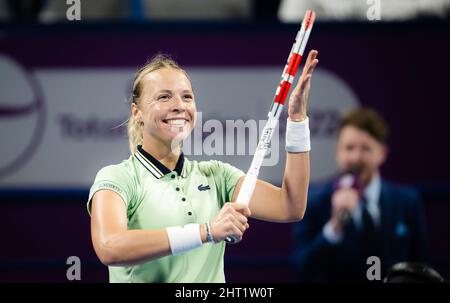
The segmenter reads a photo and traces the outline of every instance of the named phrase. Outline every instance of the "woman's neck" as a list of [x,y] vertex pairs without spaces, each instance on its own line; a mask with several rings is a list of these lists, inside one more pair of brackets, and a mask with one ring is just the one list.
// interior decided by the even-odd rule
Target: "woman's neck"
[[181,153],[181,149],[179,146],[172,150],[172,146],[163,143],[156,140],[143,140],[142,148],[169,169],[174,170],[178,161],[179,157]]

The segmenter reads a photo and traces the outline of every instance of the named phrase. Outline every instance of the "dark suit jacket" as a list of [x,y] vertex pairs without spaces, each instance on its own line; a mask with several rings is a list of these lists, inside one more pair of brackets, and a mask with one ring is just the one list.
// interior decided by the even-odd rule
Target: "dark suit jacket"
[[[362,232],[357,230],[352,219],[346,227],[343,240],[338,244],[330,244],[322,233],[323,228],[330,218],[331,214],[331,198],[333,191],[333,183],[329,182],[316,188],[310,188],[308,196],[308,206],[303,220],[295,224],[294,237],[294,252],[293,261],[299,281],[304,282],[367,282],[366,273],[371,264],[366,264],[367,258],[364,249],[367,244],[361,236]],[[382,181],[380,199],[379,203],[381,220],[380,228],[378,232],[379,246],[379,255],[381,263],[381,273],[383,278],[387,269],[397,262],[406,261],[426,261],[426,235],[424,214],[418,192],[411,188]]]

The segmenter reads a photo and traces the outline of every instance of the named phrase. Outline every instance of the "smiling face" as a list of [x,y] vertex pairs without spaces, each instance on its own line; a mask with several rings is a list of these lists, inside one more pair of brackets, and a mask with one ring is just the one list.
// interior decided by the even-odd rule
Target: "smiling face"
[[142,80],[142,91],[139,97],[137,104],[133,103],[132,108],[132,113],[135,118],[143,123],[143,138],[144,144],[162,144],[166,146],[177,145],[186,138],[194,127],[196,114],[195,100],[191,84],[184,71],[171,68],[163,68],[151,72],[145,75]]
[[336,160],[339,167],[342,171],[346,171],[353,167],[361,168],[359,176],[362,183],[366,185],[370,182],[373,176],[378,173],[379,167],[385,162],[387,150],[386,146],[375,139],[367,132],[351,125],[346,125],[340,132],[336,148]]

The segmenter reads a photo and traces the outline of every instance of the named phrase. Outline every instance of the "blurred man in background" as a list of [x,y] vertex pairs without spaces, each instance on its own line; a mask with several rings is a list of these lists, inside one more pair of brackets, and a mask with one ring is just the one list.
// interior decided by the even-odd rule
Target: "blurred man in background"
[[300,281],[317,282],[348,282],[367,281],[366,273],[370,266],[366,264],[368,256],[376,256],[380,258],[382,276],[388,268],[399,261],[424,261],[426,242],[425,222],[419,194],[411,188],[390,183],[381,178],[379,168],[385,162],[387,155],[386,143],[388,128],[382,117],[375,110],[361,108],[347,113],[340,122],[336,152],[336,160],[341,174],[329,182],[309,192],[308,208],[303,221],[296,224],[294,264]]

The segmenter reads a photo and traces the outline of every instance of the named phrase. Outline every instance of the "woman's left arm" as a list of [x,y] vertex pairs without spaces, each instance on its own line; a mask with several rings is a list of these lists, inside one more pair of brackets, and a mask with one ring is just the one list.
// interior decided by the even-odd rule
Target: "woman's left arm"
[[[283,179],[282,187],[280,188],[262,180],[257,181],[249,206],[252,214],[251,217],[267,221],[280,222],[289,222],[298,221],[302,219],[306,209],[310,170],[310,163],[309,152],[303,152],[295,153],[287,152],[285,169]],[[311,50],[301,76],[295,88],[290,97],[289,102],[288,114],[291,121],[299,122],[304,121],[307,117],[307,106],[311,77],[314,69],[318,63],[316,50]],[[238,194],[245,177],[241,177],[233,194],[232,201],[236,201]]]

